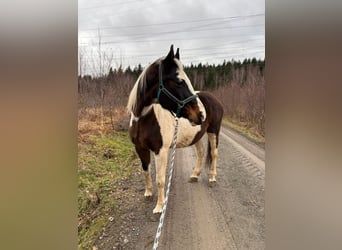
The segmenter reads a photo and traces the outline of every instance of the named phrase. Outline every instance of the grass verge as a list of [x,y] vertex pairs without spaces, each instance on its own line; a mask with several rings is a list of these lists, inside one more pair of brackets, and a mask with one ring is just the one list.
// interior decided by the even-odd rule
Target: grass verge
[[256,129],[250,126],[249,126],[245,123],[243,123],[235,121],[230,120],[224,117],[222,121],[222,124],[236,131],[253,141],[259,144],[264,145],[265,143],[265,137],[259,134]]
[[116,204],[116,197],[115,188],[119,181],[129,177],[133,172],[133,166],[139,162],[135,153],[133,144],[131,143],[127,132],[114,132],[112,133],[103,135],[91,136],[85,140],[80,142],[78,146],[78,191],[78,221],[78,249],[91,249],[101,230],[106,226],[108,219]]

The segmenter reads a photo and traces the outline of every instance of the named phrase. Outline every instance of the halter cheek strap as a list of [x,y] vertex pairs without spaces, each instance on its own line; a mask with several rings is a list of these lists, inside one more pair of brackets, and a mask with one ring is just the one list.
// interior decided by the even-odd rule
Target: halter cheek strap
[[170,99],[177,104],[177,110],[176,115],[179,119],[180,115],[181,109],[188,103],[193,100],[197,98],[198,96],[195,94],[183,100],[180,100],[176,97],[169,91],[166,89],[163,83],[162,76],[162,67],[160,62],[159,65],[159,86],[157,94],[157,100],[159,104],[160,96],[161,92],[163,93]]

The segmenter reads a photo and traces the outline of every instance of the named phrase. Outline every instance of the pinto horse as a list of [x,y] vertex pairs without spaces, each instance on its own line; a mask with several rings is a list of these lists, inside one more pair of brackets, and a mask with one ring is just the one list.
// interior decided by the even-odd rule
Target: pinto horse
[[188,77],[185,73],[182,65],[179,59],[179,48],[174,56],[172,45],[169,54],[164,58],[159,59],[146,68],[141,74],[138,79],[130,94],[127,107],[131,115],[129,130],[130,137],[135,146],[136,151],[141,161],[145,180],[146,187],[144,196],[148,197],[152,196],[152,181],[149,166],[151,162],[151,152],[153,152],[155,158],[156,172],[156,182],[158,190],[158,201],[152,213],[161,213],[164,200],[164,192],[166,168],[168,156],[168,151],[172,144],[173,134],[175,127],[174,120],[175,116],[180,117],[177,142],[177,148],[195,145],[198,157],[197,164],[192,173],[190,181],[194,182],[198,180],[203,162],[204,148],[201,138],[207,131],[208,137],[208,148],[207,161],[211,166],[209,178],[209,183],[216,183],[216,168],[218,153],[218,139],[223,113],[223,108],[219,101],[212,95],[207,92],[195,92]]

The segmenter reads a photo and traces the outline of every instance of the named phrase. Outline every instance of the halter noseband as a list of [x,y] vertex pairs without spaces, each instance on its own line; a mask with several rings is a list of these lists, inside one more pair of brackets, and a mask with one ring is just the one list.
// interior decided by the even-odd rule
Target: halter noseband
[[198,97],[196,94],[189,97],[183,100],[180,100],[176,97],[169,91],[166,89],[163,83],[162,76],[162,67],[160,62],[159,65],[159,86],[157,96],[157,100],[159,104],[160,95],[161,93],[162,92],[174,102],[177,104],[177,110],[176,115],[179,119],[180,115],[181,109],[188,103],[194,99]]

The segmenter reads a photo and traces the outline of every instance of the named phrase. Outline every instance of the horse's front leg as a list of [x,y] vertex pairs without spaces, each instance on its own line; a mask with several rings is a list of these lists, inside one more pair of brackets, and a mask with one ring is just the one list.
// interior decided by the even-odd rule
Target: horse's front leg
[[199,174],[200,176],[203,161],[204,151],[204,146],[202,140],[202,139],[195,143],[195,144],[197,155],[197,162],[196,166],[193,171],[190,177],[190,182],[197,182],[198,180]]
[[150,150],[142,148],[137,145],[135,147],[141,161],[145,182],[145,191],[144,196],[147,197],[151,197],[152,195],[152,182],[150,168],[149,169],[150,161]]
[[164,196],[165,177],[166,173],[166,168],[168,156],[168,148],[161,148],[158,154],[155,154],[156,175],[156,181],[158,192],[158,196],[157,203],[154,209],[153,208],[153,213],[161,213],[165,197]]

